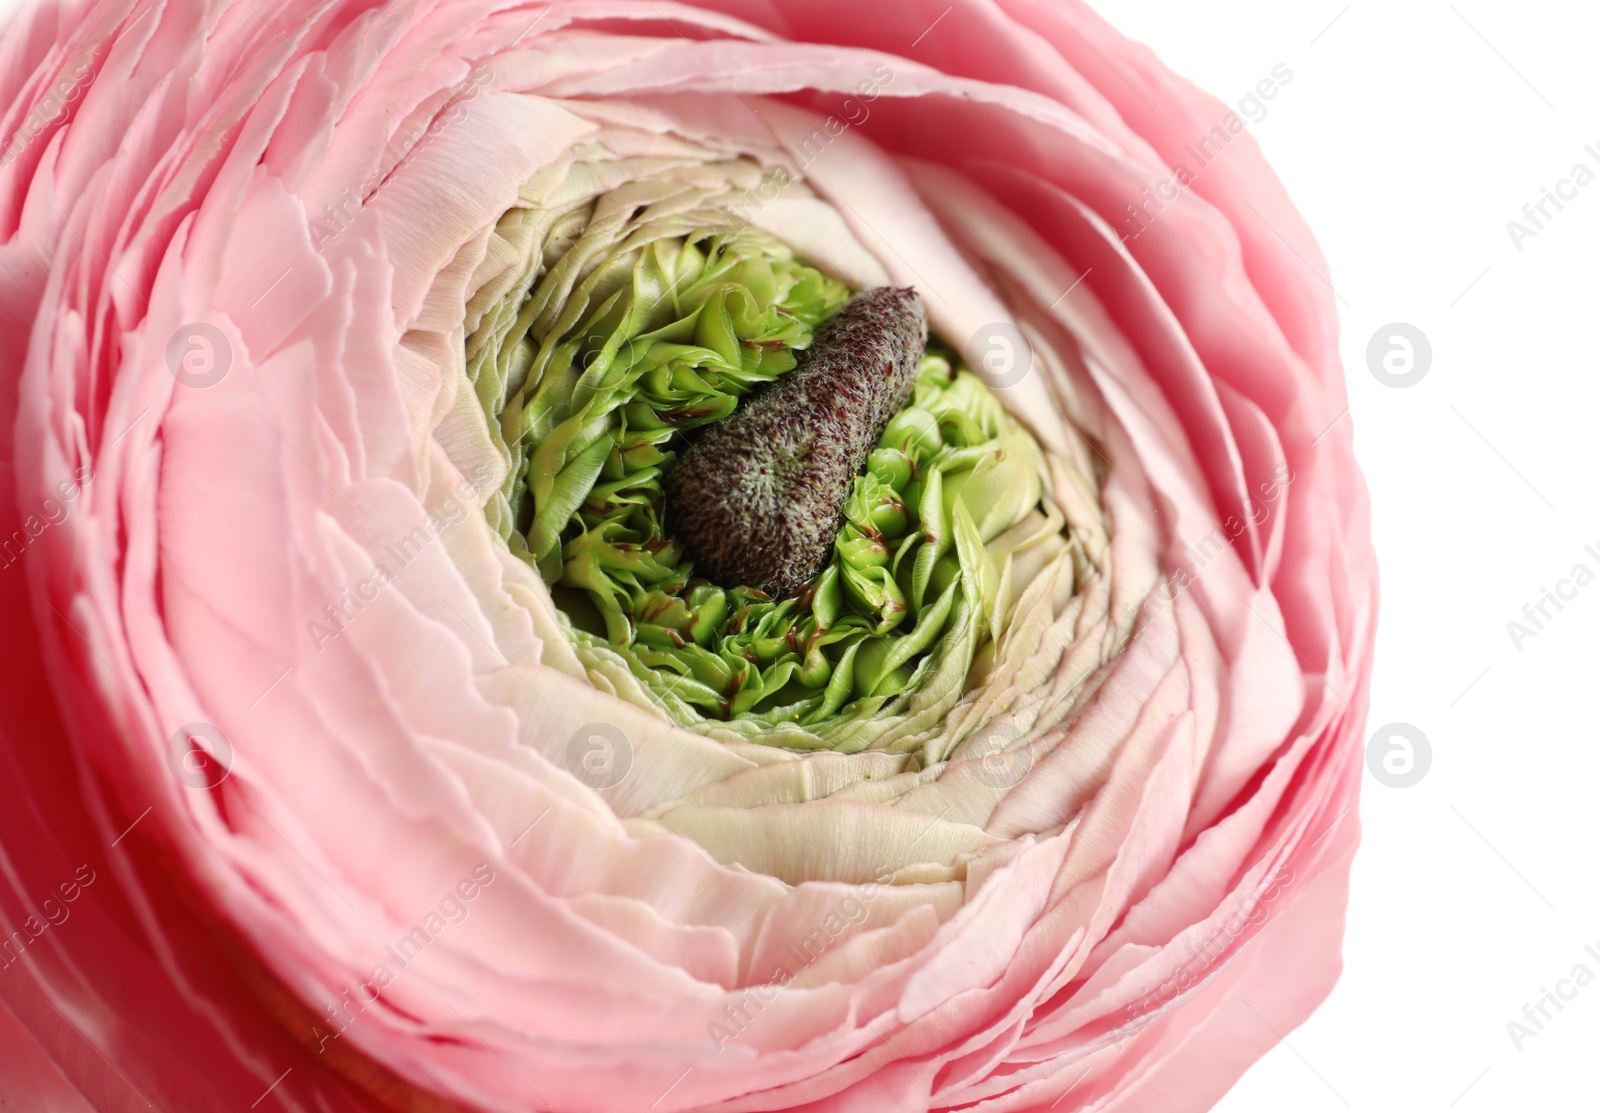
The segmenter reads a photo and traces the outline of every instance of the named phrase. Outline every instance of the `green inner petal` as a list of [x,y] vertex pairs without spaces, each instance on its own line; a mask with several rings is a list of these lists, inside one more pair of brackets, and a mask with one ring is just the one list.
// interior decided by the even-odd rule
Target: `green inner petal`
[[624,669],[664,712],[684,726],[792,747],[867,748],[959,698],[978,649],[999,634],[1013,553],[1061,533],[1062,521],[1046,495],[1044,459],[1035,441],[983,383],[933,347],[921,361],[913,397],[885,430],[850,494],[831,562],[801,594],[783,599],[700,580],[671,533],[661,481],[692,430],[727,417],[751,390],[791,370],[819,324],[842,306],[852,292],[762,233],[704,230],[637,243],[609,228],[599,254],[583,251],[588,232],[575,227],[566,254],[554,260],[532,290],[486,318],[500,331],[493,345],[469,339],[469,352],[480,351],[476,381],[512,464],[505,505],[489,513],[512,549],[537,568],[552,591],[569,638],[599,684]]

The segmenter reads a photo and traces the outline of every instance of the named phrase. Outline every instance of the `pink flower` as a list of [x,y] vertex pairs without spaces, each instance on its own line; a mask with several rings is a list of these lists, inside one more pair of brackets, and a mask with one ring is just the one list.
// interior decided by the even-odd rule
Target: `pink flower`
[[[1071,0],[667,2],[151,3],[36,4],[0,38],[0,307],[0,606],[11,648],[1,679],[0,1092],[22,1108],[369,1110],[1204,1110],[1329,992],[1338,971],[1377,583],[1320,252],[1239,120]],[[934,655],[903,698],[847,737],[660,711],[650,683],[577,635],[525,541],[519,487],[555,480],[537,446],[569,412],[501,407],[501,387],[558,357],[519,333],[624,286],[584,286],[586,244],[689,233],[712,214],[751,228],[848,286],[915,286],[936,338],[981,371],[1040,447],[1047,539],[993,563],[992,610],[967,614],[971,659]]]

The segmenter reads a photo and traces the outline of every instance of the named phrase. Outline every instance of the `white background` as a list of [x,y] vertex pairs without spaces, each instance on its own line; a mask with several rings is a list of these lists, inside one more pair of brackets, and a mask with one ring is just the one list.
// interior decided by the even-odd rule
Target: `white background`
[[[1595,93],[1600,12],[1592,2],[1284,3],[1280,0],[1096,0],[1098,10],[1130,37],[1149,43],[1172,68],[1232,105],[1282,61],[1295,73],[1251,130],[1325,247],[1339,304],[1356,442],[1372,496],[1383,592],[1369,735],[1391,721],[1413,724],[1430,740],[1433,762],[1419,784],[1395,789],[1366,777],[1342,981],[1324,1007],[1252,1070],[1218,1108],[1223,1113],[1600,1110],[1600,962],[1583,947],[1600,948],[1600,763],[1595,712],[1600,681],[1600,580],[1585,587],[1517,645],[1506,626],[1583,562],[1600,575],[1600,499],[1596,330],[1600,325],[1600,180],[1593,181],[1518,249],[1506,225],[1584,162],[1600,176],[1600,98]],[[1367,341],[1393,321],[1417,325],[1432,343],[1432,364],[1423,380],[1402,390],[1380,383],[1367,366]],[[1597,976],[1533,1036],[1516,1047],[1506,1025],[1582,962]]]

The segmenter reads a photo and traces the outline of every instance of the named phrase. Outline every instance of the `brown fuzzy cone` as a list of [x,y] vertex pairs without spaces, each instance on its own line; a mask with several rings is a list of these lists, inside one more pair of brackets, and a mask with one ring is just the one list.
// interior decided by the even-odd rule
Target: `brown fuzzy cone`
[[857,295],[822,327],[794,370],[752,395],[732,416],[705,430],[666,479],[669,530],[683,542],[699,574],[725,586],[752,586],[777,599],[794,594],[820,573],[829,558],[852,485],[887,424],[909,396],[927,339],[926,311],[913,289],[883,286]]

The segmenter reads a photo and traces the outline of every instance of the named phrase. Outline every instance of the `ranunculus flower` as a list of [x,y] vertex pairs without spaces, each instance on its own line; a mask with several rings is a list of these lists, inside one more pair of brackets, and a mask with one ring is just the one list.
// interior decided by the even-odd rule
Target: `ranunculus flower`
[[[0,1093],[21,1109],[200,1110],[1202,1110],[1322,999],[1337,976],[1375,605],[1374,567],[1319,250],[1236,118],[1072,1],[777,0],[346,3],[63,0],[26,8],[0,38],[0,551],[7,668],[1,670]],[[888,351],[911,362],[892,388],[779,390],[831,366],[865,384]],[[887,294],[840,340],[855,295],[884,286],[915,292],[891,328]]]

